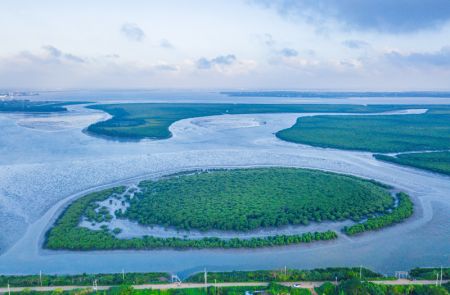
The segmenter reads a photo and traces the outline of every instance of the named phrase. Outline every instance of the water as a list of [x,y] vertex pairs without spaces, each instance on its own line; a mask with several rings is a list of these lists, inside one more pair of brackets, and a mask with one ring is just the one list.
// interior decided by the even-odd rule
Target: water
[[378,97],[373,96],[369,97],[362,96],[358,97],[352,95],[348,97],[343,96],[333,97],[326,95],[322,97],[272,97],[268,96],[258,97],[243,97],[229,96],[215,90],[162,90],[156,89],[154,90],[83,90],[61,91],[41,91],[38,96],[18,97],[16,99],[45,100],[74,101],[88,101],[93,102],[99,101],[107,103],[112,102],[185,102],[208,103],[319,103],[342,104],[448,104],[450,100],[450,93],[446,91],[441,98],[431,91],[429,96],[416,96],[412,95],[409,97],[392,97],[381,95]]
[[[230,115],[182,120],[170,127],[174,137],[163,141],[117,142],[88,136],[81,131],[92,122],[106,117],[105,113],[74,106],[68,114],[44,115],[0,114],[0,219],[0,273],[63,273],[139,271],[168,271],[184,275],[206,268],[210,270],[269,269],[284,267],[306,268],[332,266],[363,265],[385,273],[421,266],[450,265],[450,177],[434,174],[377,161],[368,153],[316,148],[284,142],[275,138],[274,132],[292,125],[299,114]],[[69,200],[104,185],[130,184],[152,176],[205,167],[267,166],[274,165],[317,168],[362,176],[390,184],[409,193],[416,204],[416,214],[408,222],[382,231],[351,238],[341,237],[336,241],[313,244],[265,249],[237,250],[188,250],[77,252],[42,250],[40,246],[45,230]],[[52,99],[74,99],[74,93],[55,94]],[[185,93],[184,99],[190,101],[198,99],[198,94]],[[204,101],[221,96],[217,94],[202,93]],[[178,99],[181,95],[166,92],[167,100]],[[109,93],[95,93],[96,97],[110,99]],[[121,94],[112,98],[124,100],[127,95]],[[429,99],[422,99],[422,103],[429,103]],[[77,92],[79,101],[84,96]],[[279,101],[267,98],[267,102]],[[404,98],[403,103],[412,103]],[[138,99],[131,93],[131,99]]]

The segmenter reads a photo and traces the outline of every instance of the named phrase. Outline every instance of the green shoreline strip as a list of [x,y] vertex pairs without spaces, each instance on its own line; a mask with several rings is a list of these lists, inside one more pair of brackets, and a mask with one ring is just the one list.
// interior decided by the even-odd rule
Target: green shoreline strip
[[391,156],[379,154],[375,154],[374,157],[378,160],[389,162],[397,164],[426,170],[447,175],[450,175],[450,150],[445,152],[435,152],[413,153],[400,154],[395,156]]
[[376,217],[370,218],[366,221],[362,223],[359,223],[349,227],[344,227],[343,231],[350,236],[362,233],[363,232],[377,230],[393,225],[402,221],[410,217],[413,213],[413,204],[408,195],[404,193],[397,193],[398,205],[391,213]]
[[381,153],[397,153],[413,151],[445,150],[450,148],[450,106],[429,107],[429,112],[422,114],[384,115],[357,115],[300,117],[294,125],[286,129],[277,132],[275,136],[286,141],[320,147]]

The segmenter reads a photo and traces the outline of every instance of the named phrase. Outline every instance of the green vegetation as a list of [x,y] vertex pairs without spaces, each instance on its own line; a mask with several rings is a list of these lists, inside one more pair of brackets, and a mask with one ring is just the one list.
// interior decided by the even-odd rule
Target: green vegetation
[[[91,274],[69,275],[42,275],[42,286],[64,286],[68,285],[85,286],[92,286],[93,281],[97,280],[98,285],[109,285],[132,284],[149,284],[164,283],[170,281],[171,276],[167,273],[155,272],[153,273],[126,273],[123,277],[122,273],[104,274]],[[0,287],[6,287],[9,282],[10,287],[34,287],[41,286],[41,280],[39,275],[12,275],[10,276],[0,275]]]
[[[171,137],[169,126],[179,120],[189,118],[216,115],[229,114],[317,112],[330,113],[334,112],[355,113],[369,113],[391,111],[406,109],[430,109],[426,114],[412,115],[392,115],[358,116],[353,115],[302,117],[290,128],[279,131],[276,135],[282,140],[322,147],[366,151],[381,153],[450,149],[450,105],[332,105],[322,104],[212,104],[178,103],[174,104],[166,103],[129,103],[125,104],[94,105],[89,108],[102,110],[112,115],[111,119],[90,125],[86,130],[91,134],[126,140],[139,140],[144,138],[163,139]],[[394,159],[386,158],[385,160],[448,174],[448,165],[442,164],[428,164],[433,159],[413,159],[400,157]],[[227,94],[235,96],[248,95],[248,93],[233,92]],[[277,93],[281,96],[298,95],[295,93],[283,92]],[[380,93],[361,93],[368,96],[380,95]],[[360,95],[360,93],[343,93],[346,97],[350,95]],[[449,164],[448,157],[444,157],[445,162]],[[308,92],[301,95],[308,96]]]
[[[264,291],[264,294],[275,295],[281,294],[302,295],[308,295],[312,293],[307,289],[292,288],[274,284],[270,284],[269,286],[227,287],[217,287],[211,286],[206,289],[204,288],[181,288],[165,289],[161,290],[157,289],[135,289],[129,285],[124,285],[113,287],[106,291],[97,291],[95,292],[90,289],[68,291],[58,290],[60,291],[43,292],[31,291],[21,292],[21,294],[56,295],[56,294],[71,295],[91,295],[95,294],[100,295],[173,295],[242,295],[246,292]],[[15,294],[12,291],[11,294]]]
[[385,187],[375,182],[349,176],[313,170],[289,168],[260,168],[252,169],[216,170],[208,172],[196,173],[167,178],[156,181],[145,181],[140,184],[141,192],[136,194],[125,213],[119,215],[146,225],[160,225],[187,230],[196,229],[204,231],[213,229],[218,230],[245,231],[267,227],[278,227],[286,225],[308,224],[309,221],[340,220],[350,219],[359,220],[365,217],[387,212],[393,205],[393,199]]
[[[279,293],[273,293],[268,286],[262,286],[240,287],[215,287],[211,286],[206,289],[204,288],[189,288],[181,289],[177,288],[164,290],[137,290],[130,287],[124,287],[126,286],[112,289],[105,294],[118,295],[126,294],[139,295],[243,295],[247,291],[251,292],[256,291],[264,291],[271,295],[281,294]],[[295,293],[295,295],[308,295],[311,293]],[[124,292],[125,289],[129,292]],[[288,291],[291,288],[287,288]]]
[[[335,267],[331,268],[327,268],[307,270],[290,269],[284,270],[275,270],[240,271],[224,272],[208,272],[208,280],[220,282],[281,282],[304,281],[334,281],[336,278],[340,281],[355,278],[359,278],[360,268],[344,267]],[[363,279],[368,280],[378,279],[383,277],[382,275],[365,268],[361,268],[361,274]],[[203,273],[197,273],[186,279],[186,282],[200,283],[204,281]]]
[[163,103],[129,103],[127,104],[118,104],[96,105],[90,106],[90,108],[102,110],[113,116],[111,119],[93,124],[88,127],[87,131],[95,135],[106,136],[121,139],[128,139],[137,140],[145,138],[162,139],[169,138],[171,134],[168,128],[174,122],[182,119],[214,115],[231,114],[272,113],[315,112],[336,112],[365,113],[389,111],[403,109],[410,106],[378,105],[334,105],[294,104],[227,104]]
[[286,294],[287,295],[308,295],[312,294],[310,290],[308,289],[301,288],[297,288],[285,286],[271,282],[265,291],[269,294],[278,295]]
[[348,235],[353,235],[368,231],[377,230],[401,222],[409,217],[413,214],[413,203],[405,193],[397,193],[398,202],[398,206],[391,211],[390,213],[383,215],[370,218],[365,222],[359,223],[349,227],[344,227],[343,231]]
[[397,152],[450,149],[450,107],[440,106],[431,107],[425,106],[432,109],[425,114],[413,115],[385,115],[363,116],[348,115],[342,116],[326,116],[304,117],[298,118],[296,124],[289,128],[280,131],[276,134],[280,139],[288,141],[322,147],[366,151],[382,153]]
[[[312,292],[308,289],[289,287],[274,283],[265,286],[229,287],[220,287],[210,286],[207,288],[184,288],[162,289],[135,289],[129,285],[123,285],[111,288],[104,291],[94,291],[91,289],[83,289],[68,291],[59,290],[51,291],[25,291],[18,293],[11,292],[11,294],[20,294],[53,295],[59,294],[68,295],[91,295],[95,294],[104,295],[241,295],[248,291],[249,292],[255,294],[259,293],[271,295],[308,295]],[[318,287],[314,291],[320,295],[415,295],[449,295],[448,284],[443,286],[425,285],[383,285],[370,282],[362,281],[358,279],[351,279],[341,282],[338,286],[334,286],[331,282],[327,282]]]
[[326,283],[315,289],[318,295],[358,295],[362,294],[373,295],[382,295],[386,294],[393,295],[449,295],[448,290],[446,290],[445,286],[423,285],[383,285],[370,282],[365,282],[358,279],[351,279],[341,283],[337,287],[330,283]]
[[67,111],[65,106],[73,104],[80,104],[86,102],[58,102],[40,101],[18,100],[0,100],[0,112],[30,112],[39,113],[56,112],[60,112]]
[[[399,195],[399,206],[393,209],[394,200],[385,186],[376,182],[345,175],[305,169],[285,168],[261,168],[255,169],[216,170],[205,172],[179,174],[156,181],[144,181],[139,184],[141,190],[129,201],[130,205],[125,212],[116,212],[117,217],[126,217],[147,225],[171,226],[178,229],[219,230],[245,231],[267,227],[277,227],[290,224],[306,224],[310,221],[339,220],[351,219],[358,220],[369,217],[367,222],[345,229],[348,234],[357,233],[362,225],[365,230],[378,228],[400,221],[399,216],[405,217],[402,210],[408,198],[403,194]],[[107,226],[103,226],[100,231],[78,226],[83,217],[93,222],[102,222],[112,218],[106,209],[102,210],[97,203],[124,192],[124,186],[89,194],[75,201],[63,212],[54,225],[46,234],[45,247],[51,249],[88,250],[113,249],[208,248],[249,248],[279,246],[337,239],[337,234],[332,231],[287,235],[281,235],[243,239],[236,238],[224,239],[209,237],[199,239],[177,238],[161,238],[150,236],[128,239],[120,239],[115,236],[120,233],[120,229],[109,230]]]
[[124,192],[124,186],[89,194],[73,202],[60,216],[53,227],[47,232],[44,247],[51,249],[88,250],[113,249],[133,249],[188,248],[248,248],[278,246],[293,244],[306,243],[321,240],[331,240],[337,238],[337,234],[332,231],[309,233],[298,235],[281,235],[258,238],[246,239],[236,239],[224,240],[217,238],[205,238],[196,240],[192,240],[176,238],[160,238],[145,236],[141,238],[125,239],[119,239],[114,236],[118,233],[117,229],[110,232],[106,227],[101,230],[92,230],[78,226],[82,216],[88,212],[94,203],[105,200],[112,195]]
[[400,154],[395,156],[391,156],[379,154],[375,154],[374,157],[379,160],[391,162],[402,165],[428,170],[434,172],[450,175],[450,151],[444,152],[434,152],[416,153],[412,153]]
[[[413,268],[409,273],[412,278],[419,280],[435,280],[437,275],[441,276],[440,275],[441,271],[441,268]],[[450,269],[448,266],[447,268],[443,268],[442,271],[443,277],[442,275],[443,280],[449,280],[450,278]]]
[[113,217],[109,212],[108,208],[104,206],[100,207],[97,203],[90,203],[86,209],[84,213],[84,215],[88,221],[93,222],[99,223],[102,222],[107,222],[111,221]]
[[[63,237],[76,239],[78,236],[82,236],[95,238],[93,235],[97,234],[96,238],[101,238],[104,234],[108,235],[109,233],[105,230],[99,232],[95,232],[85,228],[78,227],[79,222],[81,221],[81,217],[87,214],[90,214],[92,206],[97,202],[102,201],[114,194],[119,194],[125,192],[125,187],[118,187],[109,189],[89,194],[75,201],[65,209],[63,213],[59,217],[52,228],[46,233],[46,238],[45,245],[50,248],[55,248]],[[97,242],[102,243],[101,239]],[[95,218],[98,217],[94,213]]]
[[[251,248],[281,246],[294,244],[309,243],[322,240],[332,240],[337,238],[337,234],[332,231],[310,233],[306,233],[297,235],[281,235],[247,239],[241,239],[235,238],[227,240],[216,238],[188,239],[174,238],[160,238],[149,236],[143,236],[142,238],[122,239],[115,238],[115,232],[109,232],[105,227],[101,230],[91,230],[86,228],[78,227],[78,223],[74,223],[66,222],[69,218],[64,215],[60,218],[63,222],[54,226],[48,233],[44,246],[49,249],[86,250],[102,250],[125,249],[132,249],[145,250],[171,248],[179,249],[192,248]],[[69,208],[68,213],[72,216],[71,208]]]
[[[303,295],[311,294],[310,290],[285,286],[278,284],[284,282],[319,281],[326,281],[319,287],[315,288],[316,294],[333,295],[362,294],[379,295],[387,294],[392,295],[402,295],[406,294],[417,295],[424,294],[449,295],[450,283],[441,286],[427,285],[391,285],[377,284],[376,281],[389,279],[368,269],[361,268],[361,279],[359,276],[360,268],[330,268],[307,270],[301,270],[293,269],[273,271],[250,271],[208,272],[208,281],[220,283],[233,282],[254,282],[269,283],[268,285],[223,287],[208,286],[208,288],[196,288],[150,289],[134,289],[131,285],[153,284],[166,283],[170,281],[170,276],[166,273],[125,273],[123,278],[121,273],[116,274],[48,275],[42,275],[42,286],[91,286],[95,279],[99,286],[112,286],[108,290],[95,292],[90,288],[67,291],[58,290],[42,292],[26,290],[19,294],[37,294],[41,295],[60,294],[74,295],[79,294],[92,294],[119,295],[123,294],[174,295],[215,295],[226,294],[232,295],[243,294],[247,291],[251,292],[262,291],[266,294],[280,294]],[[12,287],[36,287],[41,285],[38,275],[27,276],[0,276],[0,287],[6,287],[7,283]],[[409,272],[414,279],[436,280],[436,273],[440,273],[440,268],[415,268]],[[188,283],[204,283],[203,272],[191,276],[184,281]],[[449,268],[443,269],[444,280],[449,278]],[[332,282],[337,278],[338,282],[336,287]]]

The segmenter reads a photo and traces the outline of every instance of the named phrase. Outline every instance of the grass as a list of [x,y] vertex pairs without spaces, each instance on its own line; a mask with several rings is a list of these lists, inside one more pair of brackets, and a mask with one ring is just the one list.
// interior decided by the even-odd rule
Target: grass
[[328,113],[332,112],[367,113],[397,110],[407,108],[407,106],[381,105],[328,105],[324,104],[320,105],[310,104],[215,104],[193,103],[127,103],[125,104],[103,104],[90,106],[90,108],[104,111],[113,116],[111,119],[90,125],[86,130],[91,134],[125,140],[139,140],[144,138],[159,139],[165,139],[171,137],[169,126],[176,121],[188,118],[227,114],[277,113],[323,112]]
[[412,153],[400,154],[395,156],[391,156],[379,154],[375,154],[374,157],[379,160],[390,162],[406,166],[408,166],[443,174],[450,175],[450,154],[449,150],[444,152],[434,152],[416,153]]
[[389,115],[361,116],[350,115],[342,116],[322,116],[298,118],[296,124],[287,129],[277,132],[277,137],[287,141],[321,147],[365,151],[382,153],[450,149],[450,107],[438,106],[425,114],[415,115]]
[[145,181],[139,185],[142,191],[129,201],[130,205],[123,216],[145,225],[160,225],[185,230],[197,229],[202,231],[217,230],[245,231],[263,228],[288,225],[307,224],[311,221],[321,222],[350,219],[359,220],[374,213],[383,213],[393,206],[393,199],[386,188],[374,182],[354,177],[313,170],[289,168],[259,168],[251,169],[218,170],[172,177],[156,181]]

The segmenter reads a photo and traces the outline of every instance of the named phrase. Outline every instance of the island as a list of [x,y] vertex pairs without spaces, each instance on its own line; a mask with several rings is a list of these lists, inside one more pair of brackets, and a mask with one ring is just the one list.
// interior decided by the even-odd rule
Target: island
[[357,115],[300,117],[294,125],[276,133],[277,137],[286,141],[325,148],[329,148],[373,152],[376,159],[444,174],[450,174],[450,106],[424,106],[429,110],[423,114],[385,115]]
[[[275,134],[281,140],[320,147],[372,152],[386,154],[375,158],[445,174],[445,169],[432,167],[428,164],[419,163],[421,159],[409,156],[408,160],[402,156],[393,158],[385,153],[399,153],[415,151],[440,151],[450,149],[450,105],[396,105],[302,104],[225,104],[185,103],[125,103],[123,104],[95,104],[87,107],[104,111],[111,115],[110,119],[92,124],[85,129],[88,134],[114,140],[134,140],[151,139],[158,140],[170,138],[172,135],[169,128],[173,123],[182,119],[207,116],[233,114],[294,113],[324,113],[328,115],[305,117],[300,117],[294,125],[289,128],[279,131]],[[407,110],[426,109],[425,114],[373,115],[377,113]],[[226,94],[233,96],[250,96],[254,93],[231,92]],[[288,95],[308,95],[308,93],[286,92],[279,92],[279,96]],[[354,95],[367,95],[372,98],[372,93],[354,93]],[[442,159],[448,167],[448,161],[444,154]],[[434,157],[442,157],[440,153]],[[334,116],[333,113],[342,113]]]
[[[89,250],[123,249],[198,248],[250,248],[280,246],[336,239],[339,234],[332,230],[286,234],[264,235],[247,238],[240,237],[224,238],[217,236],[207,236],[210,231],[244,233],[267,229],[275,230],[288,226],[305,226],[312,222],[318,224],[325,222],[350,221],[352,225],[341,229],[344,233],[352,235],[389,226],[404,220],[413,214],[413,206],[408,196],[400,192],[393,193],[393,188],[375,181],[351,176],[316,170],[294,168],[273,167],[269,168],[226,169],[185,172],[139,183],[137,187],[120,186],[89,194],[74,201],[61,214],[53,226],[47,232],[44,247],[50,249]],[[129,238],[120,238],[123,229],[110,227],[110,222],[115,219],[124,219],[148,227],[162,227],[172,232],[182,231],[186,232],[184,237],[166,237],[147,235]],[[190,238],[189,231],[195,231],[206,233],[202,238]]]
[[164,139],[170,138],[172,135],[168,128],[175,122],[184,119],[198,117],[231,114],[252,114],[275,113],[372,113],[403,110],[409,108],[422,108],[417,106],[389,105],[351,105],[305,104],[227,104],[213,103],[209,104],[205,103],[125,103],[121,104],[96,104],[88,107],[106,112],[112,116],[110,119],[92,124],[86,130],[89,134],[117,140]]

